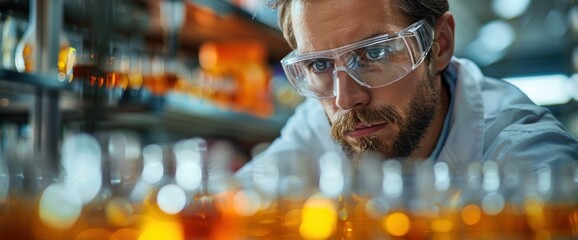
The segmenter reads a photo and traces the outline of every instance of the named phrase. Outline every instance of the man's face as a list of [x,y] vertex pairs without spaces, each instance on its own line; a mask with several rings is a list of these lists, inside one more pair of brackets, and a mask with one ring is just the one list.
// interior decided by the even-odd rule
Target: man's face
[[[420,147],[435,115],[439,96],[436,85],[436,76],[428,70],[428,60],[402,79],[384,87],[370,89],[359,85],[345,72],[338,72],[337,77],[338,92],[336,97],[320,99],[326,114],[332,127],[331,132],[332,138],[342,146],[353,157],[372,151],[380,153],[384,158],[399,157],[411,157],[415,150]],[[413,23],[396,9],[394,0],[306,0],[295,2],[292,8],[292,23],[297,44],[297,50],[301,53],[332,49],[382,34],[398,32]]]

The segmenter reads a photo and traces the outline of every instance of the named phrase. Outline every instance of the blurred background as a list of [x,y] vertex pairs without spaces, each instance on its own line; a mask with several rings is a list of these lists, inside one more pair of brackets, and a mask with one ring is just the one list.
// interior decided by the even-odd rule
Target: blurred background
[[576,136],[576,108],[575,101],[577,94],[576,74],[578,67],[578,39],[576,12],[576,1],[556,0],[549,1],[541,0],[495,0],[491,1],[450,1],[452,10],[456,18],[456,56],[470,58],[480,65],[485,73],[490,76],[505,79],[517,85],[538,104],[548,106],[569,128]]
[[[32,3],[27,0],[1,0],[0,5],[0,20],[2,52],[0,76],[0,125],[16,126],[22,136],[29,136],[38,148],[45,142],[53,150],[66,130],[94,132],[123,129],[136,133],[144,143],[170,143],[187,137],[196,136],[229,141],[249,158],[254,147],[266,144],[279,135],[279,130],[302,98],[292,91],[279,66],[279,60],[290,51],[277,26],[276,11],[264,7],[261,0],[191,0],[187,1],[157,0],[112,0],[108,1],[64,0],[36,4],[37,13],[30,15]],[[456,56],[469,58],[479,64],[487,75],[506,79],[519,86],[537,103],[548,107],[574,134],[578,135],[578,119],[576,103],[578,88],[578,3],[573,0],[449,0],[456,20]],[[34,55],[54,57],[51,61]],[[34,42],[36,35],[44,37]],[[40,47],[26,48],[35,44]]]

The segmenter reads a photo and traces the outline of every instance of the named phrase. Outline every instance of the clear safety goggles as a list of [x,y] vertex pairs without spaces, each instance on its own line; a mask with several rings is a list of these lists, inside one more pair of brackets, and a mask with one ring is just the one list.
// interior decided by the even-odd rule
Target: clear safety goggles
[[335,97],[339,91],[337,82],[339,70],[347,73],[359,84],[365,87],[374,88],[385,86],[395,82],[402,78],[419,66],[431,48],[434,34],[433,27],[425,20],[421,20],[394,34],[385,34],[334,49],[300,54],[293,51],[281,60],[282,65],[288,79],[297,92],[305,97],[326,98]]

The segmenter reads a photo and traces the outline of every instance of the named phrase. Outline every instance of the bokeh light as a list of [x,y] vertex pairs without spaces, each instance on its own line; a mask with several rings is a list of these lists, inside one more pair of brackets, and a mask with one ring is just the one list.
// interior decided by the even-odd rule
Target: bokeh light
[[383,162],[383,180],[382,184],[383,190],[386,196],[394,198],[402,195],[403,189],[403,185],[402,170],[401,165],[398,161],[392,160]]
[[202,170],[200,165],[198,161],[187,160],[183,160],[183,161],[179,163],[177,168],[175,177],[177,184],[181,187],[186,190],[195,190],[200,188],[202,179]]
[[[495,20],[487,23],[481,27],[478,34],[480,43],[485,49],[496,53],[504,50],[512,44],[516,38],[516,34],[512,26],[508,23],[504,21],[499,20]],[[498,38],[494,37],[496,36],[501,36]]]
[[80,215],[82,208],[82,200],[80,195],[76,189],[64,184],[59,183],[55,183],[46,188],[42,194],[39,201],[39,216],[43,223],[57,229],[66,229],[71,227],[76,222]]
[[409,218],[405,213],[399,212],[392,212],[383,219],[383,228],[390,234],[394,236],[399,237],[406,235],[409,231],[411,226],[411,223]]
[[493,0],[491,4],[492,10],[499,16],[506,19],[510,19],[521,16],[522,14],[526,12],[529,7],[531,3],[531,0]]
[[345,181],[343,173],[342,160],[339,154],[332,152],[327,152],[320,157],[319,164],[320,173],[319,184],[320,191],[324,194],[329,197],[333,197],[337,196],[342,193],[344,189]]
[[88,203],[97,195],[102,185],[101,161],[102,155],[100,145],[94,137],[88,134],[80,133],[67,137],[64,141],[62,147],[62,165],[66,173],[65,183],[75,188],[80,195],[83,203]]
[[112,233],[110,237],[110,240],[138,240],[140,236],[140,232],[138,230],[129,228],[121,228]]
[[461,218],[464,224],[472,226],[473,225],[477,224],[481,219],[482,213],[481,209],[477,205],[469,204],[462,208],[461,213]]
[[114,226],[124,226],[128,218],[134,214],[134,211],[132,206],[128,200],[123,198],[118,197],[114,197],[106,204],[105,209],[106,216],[108,223]]
[[447,219],[436,219],[432,221],[431,226],[432,231],[433,231],[437,233],[447,233],[451,232],[454,228],[454,224],[451,220]]
[[163,151],[161,147],[157,145],[147,145],[142,151],[143,158],[144,164],[142,172],[142,176],[143,180],[144,180],[150,184],[154,184],[160,181],[164,174],[163,155]]
[[169,221],[153,221],[145,224],[143,228],[140,236],[138,240],[184,240],[184,234],[183,230],[182,225],[177,222]]
[[183,210],[187,202],[186,193],[177,185],[173,184],[169,184],[162,187],[159,191],[157,197],[157,202],[160,209],[164,212],[170,214],[174,214],[178,213]]
[[305,239],[328,239],[335,230],[337,219],[337,212],[335,204],[329,199],[316,196],[313,196],[306,201],[303,207],[302,214],[302,221],[299,230],[301,236]]
[[484,213],[492,216],[497,215],[502,212],[505,206],[505,200],[503,196],[501,194],[497,193],[491,193],[483,197],[482,202],[482,208]]
[[99,228],[92,228],[83,231],[77,235],[74,239],[75,240],[109,240],[111,235],[111,234],[108,230]]
[[233,198],[233,206],[236,212],[242,216],[250,216],[255,214],[262,206],[260,197],[257,192],[250,190],[243,190],[236,192]]

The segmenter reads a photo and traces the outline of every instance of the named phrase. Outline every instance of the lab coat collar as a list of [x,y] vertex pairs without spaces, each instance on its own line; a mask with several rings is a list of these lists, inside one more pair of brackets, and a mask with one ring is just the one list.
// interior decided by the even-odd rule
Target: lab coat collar
[[[481,86],[484,76],[479,68],[471,61],[454,57],[448,67],[449,75],[454,75],[446,81],[453,81],[455,87],[453,96],[452,97],[454,102],[450,122],[450,130],[444,145],[437,160],[446,162],[452,165],[463,165],[465,161],[470,162],[476,160],[482,160],[484,129],[484,109]],[[449,149],[456,147],[458,149]]]

